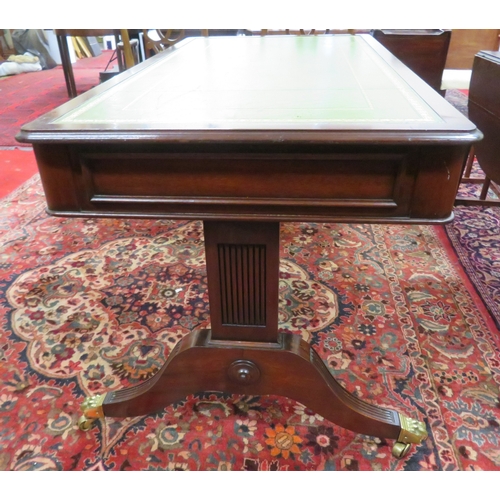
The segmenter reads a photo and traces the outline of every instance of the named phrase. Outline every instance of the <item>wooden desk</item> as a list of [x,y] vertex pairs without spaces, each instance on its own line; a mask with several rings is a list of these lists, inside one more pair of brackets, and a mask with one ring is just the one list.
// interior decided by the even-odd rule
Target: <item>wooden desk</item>
[[17,140],[33,143],[50,213],[54,215],[204,219],[204,225],[211,322],[211,330],[192,332],[178,344],[162,369],[151,379],[136,387],[87,398],[80,427],[86,428],[94,418],[140,415],[156,411],[192,393],[209,390],[252,395],[275,394],[294,398],[335,423],[357,432],[396,440],[393,452],[398,457],[426,436],[425,424],[392,410],[375,407],[352,396],[337,383],[314,350],[298,336],[278,333],[279,226],[280,221],[440,223],[449,222],[461,172],[471,144],[482,137],[473,125],[369,35],[326,36],[222,37],[189,39],[135,67],[23,127]]

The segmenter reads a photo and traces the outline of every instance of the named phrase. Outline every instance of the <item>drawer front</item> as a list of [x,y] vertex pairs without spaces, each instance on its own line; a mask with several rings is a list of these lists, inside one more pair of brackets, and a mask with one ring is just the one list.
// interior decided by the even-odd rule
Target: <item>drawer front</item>
[[251,153],[246,150],[227,153],[231,145],[221,144],[211,150],[203,143],[194,154],[191,145],[168,152],[163,145],[108,144],[90,147],[76,144],[42,144],[34,146],[49,212],[55,215],[73,216],[147,217],[154,218],[300,221],[309,222],[444,223],[452,220],[454,203],[462,171],[470,148],[470,144],[418,145],[409,141],[404,147],[381,143],[376,147],[332,145],[322,154],[307,154],[302,151],[280,151],[278,146],[272,146],[279,151]]
[[323,155],[232,155],[117,153],[85,153],[80,156],[80,202],[83,210],[120,212],[159,213],[190,217],[201,216],[266,214],[281,217],[325,216],[329,215],[404,216],[408,214],[416,174],[406,154],[387,154],[383,153]]

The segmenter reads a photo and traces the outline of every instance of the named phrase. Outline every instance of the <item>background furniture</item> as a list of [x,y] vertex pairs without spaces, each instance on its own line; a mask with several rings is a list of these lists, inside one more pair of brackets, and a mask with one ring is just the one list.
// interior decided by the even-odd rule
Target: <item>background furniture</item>
[[[58,29],[54,31],[56,36],[61,58],[66,85],[69,97],[73,98],[77,96],[77,92],[72,65],[67,42],[67,36],[74,36],[87,37],[92,36],[96,37],[114,35],[117,42],[122,44],[121,48],[123,52],[126,68],[130,67],[135,64],[133,52],[130,45],[129,32],[138,32],[138,30],[101,29],[100,29]],[[121,37],[121,43],[119,41]]]
[[441,83],[451,37],[451,30],[432,29],[410,30],[382,30],[378,29],[372,31],[372,36],[389,50],[393,54],[419,76],[435,90],[443,95],[445,91],[441,89]]
[[445,67],[447,69],[472,69],[475,55],[480,51],[484,50],[495,51],[499,50],[499,43],[500,29],[453,29],[452,31],[449,49]]
[[7,60],[10,55],[15,55],[16,53],[13,44],[11,34],[11,30],[7,29],[0,29],[0,60]]
[[262,29],[256,30],[246,29],[157,29],[153,30],[145,29],[142,34],[144,42],[145,54],[145,59],[164,50],[189,37],[206,36],[257,36],[280,35],[310,36],[314,35],[355,34],[368,34],[370,30],[362,29],[357,30],[343,29]]
[[[145,57],[148,58],[174,45],[189,36],[193,36],[193,34],[186,34],[186,29],[144,29],[142,33],[143,39]],[[196,35],[208,36],[208,30],[197,30]]]
[[[500,182],[500,51],[480,51],[474,58],[471,80],[469,91],[468,112],[470,118],[484,134],[484,139],[475,145],[469,157],[469,161],[464,174],[463,182],[483,183],[483,187],[478,200],[459,198],[455,201],[457,205],[500,205],[500,199],[487,199],[488,189],[491,188],[500,198],[500,191],[497,186]],[[479,165],[486,175],[485,179],[475,179],[469,177],[474,154],[477,159]]]

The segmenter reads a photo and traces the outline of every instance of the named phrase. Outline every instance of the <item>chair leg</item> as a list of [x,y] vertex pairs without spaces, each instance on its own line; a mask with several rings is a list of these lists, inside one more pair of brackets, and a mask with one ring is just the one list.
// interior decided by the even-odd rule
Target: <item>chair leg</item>
[[470,177],[475,158],[476,159],[474,147],[471,147],[469,155],[467,158],[462,177],[461,176],[460,184],[483,184],[479,198],[467,198],[457,197],[455,200],[455,206],[500,206],[500,199],[491,198],[488,198],[488,191],[490,189],[500,198],[500,189],[498,185],[486,176],[482,178],[478,177]]
[[480,196],[480,200],[486,200],[491,181],[488,177],[485,177],[483,185]]
[[466,179],[470,177],[471,172],[473,164],[475,158],[474,147],[471,147],[470,153],[469,154],[464,172],[462,179]]

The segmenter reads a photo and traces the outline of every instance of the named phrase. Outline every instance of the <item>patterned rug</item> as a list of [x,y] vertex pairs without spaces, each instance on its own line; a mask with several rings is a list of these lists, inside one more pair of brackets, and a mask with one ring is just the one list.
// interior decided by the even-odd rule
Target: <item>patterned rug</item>
[[312,344],[331,372],[350,391],[367,401],[424,421],[430,437],[399,461],[391,455],[392,442],[353,433],[337,426],[293,400],[276,396],[250,397],[217,393],[195,394],[155,414],[126,419],[104,419],[85,433],[78,429],[79,406],[86,395],[132,386],[152,376],[178,341],[191,329],[209,326],[202,231],[200,222],[48,218],[39,178],[34,178],[0,204],[0,470],[500,470],[500,335],[456,261],[441,227],[428,226],[309,224],[283,224],[280,287],[280,330],[299,335]]
[[448,236],[463,266],[496,323],[498,329],[500,326],[500,207],[457,207],[454,222],[446,228]]
[[[494,319],[498,328],[500,328],[500,206],[496,207],[475,206],[475,207],[460,206],[455,208],[455,219],[452,224],[446,225],[446,231],[461,264],[463,266],[491,315]],[[446,98],[451,103],[467,117],[467,97],[463,92],[456,91],[447,91]],[[460,186],[458,196],[462,198],[479,198],[482,185],[465,183]],[[484,173],[475,159],[470,177],[484,178]],[[490,189],[487,196],[492,199],[498,198],[494,192]]]

